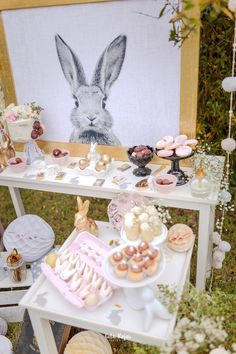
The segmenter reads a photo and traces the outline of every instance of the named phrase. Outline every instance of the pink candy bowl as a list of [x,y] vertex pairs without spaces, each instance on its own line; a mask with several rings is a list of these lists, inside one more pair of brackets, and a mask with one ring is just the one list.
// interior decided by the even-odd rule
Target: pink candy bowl
[[[175,189],[177,183],[177,179],[174,175],[168,174],[159,174],[155,179],[155,184],[157,189],[160,193],[167,194],[171,192]],[[166,185],[158,184],[157,181],[159,179],[166,179],[173,183]]]
[[15,162],[15,161],[17,157],[14,157],[8,160],[8,166],[12,172],[16,173],[20,173],[25,171],[26,167],[26,162],[27,162],[26,158],[22,157],[20,157],[22,161],[22,162],[13,165],[10,163]]
[[65,153],[66,151],[67,155],[66,156],[56,157],[52,154],[53,155],[51,155],[54,162],[61,166],[64,166],[68,164],[69,162],[69,158],[70,154],[68,150],[60,149],[62,153]]

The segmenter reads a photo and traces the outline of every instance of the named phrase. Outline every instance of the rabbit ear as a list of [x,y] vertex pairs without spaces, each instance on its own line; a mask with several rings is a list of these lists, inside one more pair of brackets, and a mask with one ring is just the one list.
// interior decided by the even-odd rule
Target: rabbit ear
[[84,216],[86,216],[89,210],[89,206],[90,204],[89,200],[86,200],[83,204],[81,208],[80,209],[80,213]]
[[79,86],[83,85],[87,85],[86,83],[86,79],[84,71],[82,65],[76,55],[71,49],[63,40],[58,34],[55,37],[57,53],[64,75],[71,87],[72,93],[73,94],[75,94],[79,87]]
[[120,73],[123,63],[125,57],[126,47],[126,42],[127,38],[123,35],[120,35],[107,47],[101,56],[96,66],[94,75],[92,80],[92,84],[94,84],[98,86],[102,89],[106,96],[108,96],[110,88],[115,81],[118,77]]
[[82,200],[80,196],[77,196],[77,204],[79,212],[80,210],[80,209],[83,204]]

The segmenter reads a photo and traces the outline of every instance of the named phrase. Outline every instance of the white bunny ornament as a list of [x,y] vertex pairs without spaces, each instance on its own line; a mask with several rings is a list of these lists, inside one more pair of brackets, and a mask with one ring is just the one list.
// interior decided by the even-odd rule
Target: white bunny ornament
[[119,76],[124,61],[126,49],[126,36],[121,35],[114,39],[106,48],[99,59],[96,65],[90,86],[87,82],[82,64],[77,56],[58,34],[55,37],[57,53],[64,75],[70,86],[73,98],[75,101],[75,106],[72,111],[71,116],[71,121],[73,126],[73,130],[70,137],[70,142],[82,143],[84,144],[97,143],[101,145],[121,145],[119,140],[112,131],[113,120],[110,114],[106,108],[106,101],[110,92],[111,87]]

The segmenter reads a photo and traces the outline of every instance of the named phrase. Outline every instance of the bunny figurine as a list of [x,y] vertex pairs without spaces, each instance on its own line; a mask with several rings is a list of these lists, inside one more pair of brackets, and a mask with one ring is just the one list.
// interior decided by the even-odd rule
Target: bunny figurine
[[74,225],[76,228],[78,232],[86,231],[94,235],[94,236],[98,236],[98,227],[94,220],[90,218],[87,217],[87,215],[89,208],[89,200],[86,200],[84,203],[80,197],[79,195],[77,198],[78,210],[78,211],[75,215],[75,220]]
[[111,87],[118,77],[122,68],[125,56],[126,48],[126,36],[120,35],[109,44],[100,57],[96,65],[90,86],[87,82],[83,67],[78,57],[57,33],[55,37],[57,53],[64,75],[70,86],[75,105],[71,114],[71,122],[73,126],[73,130],[70,137],[70,142],[88,144],[96,142],[101,145],[112,145],[116,146],[121,144],[119,140],[112,131],[113,120],[110,114],[106,108],[106,101],[110,92]]
[[0,123],[0,132],[1,136],[0,147],[0,168],[5,168],[7,165],[7,161],[11,158],[15,156],[15,151],[12,145],[11,139],[10,139],[9,135],[5,132],[4,127],[2,123]]

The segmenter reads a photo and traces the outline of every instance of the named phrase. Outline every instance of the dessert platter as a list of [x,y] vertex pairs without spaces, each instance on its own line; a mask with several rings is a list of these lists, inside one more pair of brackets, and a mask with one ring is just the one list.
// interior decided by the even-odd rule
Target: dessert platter
[[124,216],[123,226],[121,230],[121,237],[123,241],[128,242],[135,244],[139,241],[143,241],[151,243],[154,245],[157,245],[162,243],[166,240],[168,231],[166,226],[162,223],[158,215],[157,209],[152,205],[137,205],[130,209]]
[[171,169],[167,173],[171,174],[177,177],[177,186],[179,186],[188,183],[188,178],[180,168],[179,161],[183,160],[192,156],[193,156],[195,147],[198,143],[196,139],[188,139],[187,135],[180,135],[175,138],[171,136],[166,136],[156,143],[156,147],[155,152],[158,157],[171,161]]
[[174,251],[179,252],[185,252],[191,248],[193,244],[194,240],[194,237],[192,229],[188,226],[184,224],[175,224],[169,229],[167,242],[167,246]]
[[165,268],[165,258],[160,248],[150,246],[145,242],[141,242],[136,245],[136,247],[130,244],[124,244],[115,248],[107,254],[103,264],[103,269],[105,277],[113,284],[125,288],[140,288],[155,282]]

